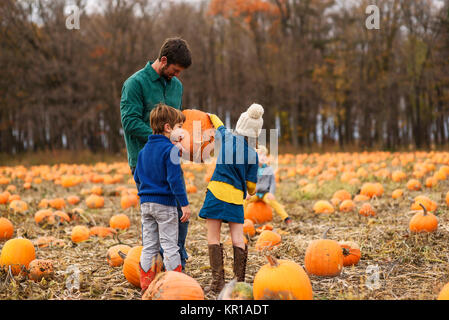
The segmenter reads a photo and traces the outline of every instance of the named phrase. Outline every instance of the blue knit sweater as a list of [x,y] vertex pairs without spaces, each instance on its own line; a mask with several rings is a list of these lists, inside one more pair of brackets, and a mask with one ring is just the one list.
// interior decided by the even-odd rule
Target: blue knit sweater
[[150,136],[143,149],[139,152],[136,169],[134,175],[134,179],[140,186],[138,192],[141,204],[147,202],[152,202],[169,206],[176,206],[177,199],[181,206],[189,205],[184,184],[183,175],[180,163],[180,153],[178,148],[172,144],[170,139],[163,135],[155,134]]

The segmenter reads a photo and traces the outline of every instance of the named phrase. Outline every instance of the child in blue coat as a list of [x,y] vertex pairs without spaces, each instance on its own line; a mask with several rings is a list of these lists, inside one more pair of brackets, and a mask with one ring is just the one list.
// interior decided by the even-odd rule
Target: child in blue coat
[[258,156],[254,147],[250,145],[249,139],[256,141],[262,129],[263,121],[262,117],[264,110],[260,104],[253,104],[239,117],[234,134],[230,132],[216,115],[209,115],[216,130],[215,139],[215,150],[218,154],[215,170],[208,185],[205,200],[199,216],[206,219],[209,258],[212,271],[212,281],[210,287],[205,287],[206,291],[210,290],[219,293],[225,284],[223,262],[223,248],[220,242],[220,232],[222,222],[229,222],[234,254],[234,264],[233,268],[235,276],[239,282],[245,281],[246,264],[248,251],[244,239],[243,229],[244,215],[243,201],[248,193],[254,195],[256,188],[258,164]]

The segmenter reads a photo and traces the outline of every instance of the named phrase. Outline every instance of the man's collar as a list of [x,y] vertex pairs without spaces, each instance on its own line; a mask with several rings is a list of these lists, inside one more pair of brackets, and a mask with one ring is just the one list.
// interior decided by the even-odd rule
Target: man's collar
[[159,79],[160,77],[160,76],[152,66],[153,62],[151,61],[149,61],[145,67],[145,69],[151,80],[151,81],[155,81]]

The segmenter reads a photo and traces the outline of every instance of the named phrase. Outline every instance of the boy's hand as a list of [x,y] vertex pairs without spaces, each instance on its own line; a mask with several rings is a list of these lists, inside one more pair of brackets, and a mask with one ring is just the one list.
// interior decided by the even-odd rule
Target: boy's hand
[[181,216],[180,221],[184,223],[184,222],[188,221],[191,215],[191,211],[189,206],[187,206],[189,205],[185,206],[181,208],[183,213],[182,218]]

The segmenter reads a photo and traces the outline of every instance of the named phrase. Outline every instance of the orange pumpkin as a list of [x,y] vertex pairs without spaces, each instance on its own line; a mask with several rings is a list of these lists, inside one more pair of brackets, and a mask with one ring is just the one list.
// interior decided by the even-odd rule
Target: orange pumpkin
[[109,223],[111,228],[116,229],[125,230],[129,229],[131,223],[129,218],[127,215],[123,214],[118,214],[111,217]]
[[344,258],[342,249],[337,241],[326,239],[327,230],[321,239],[312,241],[306,250],[305,257],[305,265],[306,271],[310,274],[320,276],[328,276],[332,277],[340,274],[343,267]]
[[418,204],[423,208],[423,210],[425,211],[416,213],[412,218],[409,223],[409,230],[412,232],[420,233],[421,232],[433,232],[437,230],[438,226],[438,220],[435,215],[427,211],[426,207],[421,203]]
[[333,194],[332,198],[339,199],[341,202],[345,200],[351,200],[352,198],[351,194],[347,191],[343,189],[337,191]]
[[49,200],[44,198],[43,200],[42,198],[38,205],[38,208],[43,209],[45,209],[49,207]]
[[363,183],[360,193],[362,195],[364,195],[370,198],[375,197],[373,196],[379,197],[382,195],[384,191],[383,186],[379,183],[365,183],[364,185]]
[[53,208],[57,210],[61,210],[66,207],[66,203],[64,199],[62,198],[56,198],[49,201],[49,205]]
[[449,283],[445,284],[447,285],[444,285],[439,294],[437,298],[437,300],[449,300]]
[[67,199],[67,200],[71,205],[75,205],[79,203],[80,202],[80,198],[78,196],[74,195],[70,196]]
[[392,193],[392,198],[394,199],[398,199],[402,197],[403,195],[403,190],[401,189],[395,189]]
[[255,249],[259,251],[266,250],[270,250],[274,247],[280,245],[281,241],[281,236],[277,233],[273,231],[269,230],[264,230],[259,236],[255,246]]
[[10,211],[14,212],[15,213],[24,213],[28,210],[28,206],[26,202],[22,200],[14,200],[10,202],[9,207]]
[[436,210],[438,206],[438,204],[426,196],[422,195],[415,197],[414,202],[411,206],[411,210],[421,210],[421,208],[420,204],[423,204],[426,208],[427,211],[431,211],[432,212]]
[[343,261],[343,265],[346,266],[357,265],[361,257],[361,252],[359,247],[355,242],[349,241],[341,241],[339,243],[343,250],[343,255],[344,257]]
[[301,266],[294,262],[289,260],[278,260],[271,256],[267,256],[269,263],[261,267],[254,277],[253,288],[253,292],[254,300],[313,300],[313,293],[311,283],[309,277]]
[[370,197],[364,195],[358,194],[360,195],[356,195],[353,200],[355,202],[362,202],[369,201],[370,199]]
[[55,222],[53,212],[51,209],[43,209],[37,211],[34,216],[34,219],[37,224],[54,224]]
[[250,237],[252,237],[254,236],[256,232],[255,227],[253,221],[249,219],[245,219],[244,222],[243,226],[243,230],[244,234]]
[[355,205],[353,201],[351,200],[345,200],[340,204],[339,209],[342,212],[351,212],[355,209]]
[[4,204],[8,203],[9,197],[10,197],[10,193],[7,191],[3,191],[5,192],[0,193],[0,204]]
[[0,260],[0,266],[3,270],[7,270],[10,265],[13,275],[17,275],[21,272],[23,267],[28,268],[30,262],[35,259],[35,249],[33,244],[30,240],[21,238],[15,238],[7,241],[4,245],[1,251]]
[[373,207],[372,207],[370,203],[364,203],[361,207],[359,211],[359,214],[363,216],[375,216],[376,214],[376,213]]
[[70,222],[70,218],[68,214],[62,211],[58,210],[53,213],[55,220],[59,221],[60,223],[69,222]]
[[126,255],[124,255],[123,269],[122,270],[124,275],[128,282],[129,282],[135,286],[140,288],[140,268],[139,268],[141,252],[144,246],[135,246],[130,249]]
[[215,129],[207,113],[199,110],[187,109],[182,111],[186,118],[182,128],[185,130],[185,137],[181,142],[182,146],[187,152],[187,154],[183,154],[183,158],[196,162],[203,161],[208,158],[210,147],[205,148],[214,141]]
[[48,280],[53,277],[54,274],[53,263],[51,260],[35,259],[30,262],[28,269],[28,278],[36,282],[40,282],[44,277],[47,281]]
[[272,214],[272,208],[262,200],[258,200],[248,204],[244,213],[244,218],[252,220],[255,224],[260,224],[271,221],[273,217]]
[[272,225],[268,223],[268,224],[263,225],[259,227],[256,229],[256,233],[260,234],[261,233],[266,230],[273,230],[273,226]]
[[0,217],[0,241],[9,240],[13,235],[14,231],[14,227],[10,220],[9,220],[6,218]]
[[316,202],[313,207],[314,212],[318,214],[322,213],[325,214],[330,214],[334,212],[334,208],[328,201],[324,200],[320,200]]
[[120,201],[122,209],[125,210],[131,207],[137,207],[138,205],[138,197],[134,194],[127,194],[121,196],[121,201]]
[[89,235],[92,236],[98,236],[103,238],[105,237],[112,236],[117,233],[116,232],[113,228],[100,226],[97,226],[90,228]]
[[90,208],[102,208],[104,205],[104,198],[100,196],[95,194],[91,194],[90,196],[86,198],[86,203],[89,209]]
[[109,265],[113,267],[120,266],[123,264],[124,260],[119,254],[118,252],[120,251],[125,255],[127,255],[131,247],[126,245],[116,245],[108,249],[107,254],[107,261]]
[[188,193],[195,193],[197,192],[197,188],[196,186],[191,184],[187,184],[186,187],[187,194]]
[[76,226],[72,229],[71,238],[72,242],[76,243],[84,241],[89,239],[89,228],[88,228],[85,226]]
[[204,300],[204,294],[203,290],[197,281],[193,278],[181,272],[171,271],[159,273],[149,286],[142,297],[142,300]]
[[413,191],[417,191],[421,190],[422,187],[420,182],[418,180],[414,179],[410,179],[407,183],[406,185],[407,189]]

